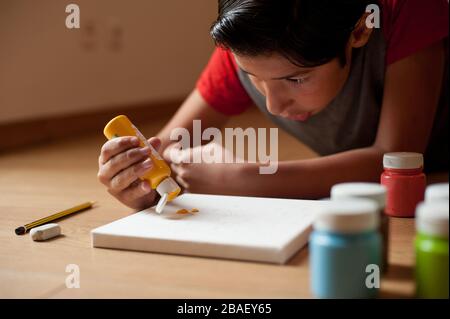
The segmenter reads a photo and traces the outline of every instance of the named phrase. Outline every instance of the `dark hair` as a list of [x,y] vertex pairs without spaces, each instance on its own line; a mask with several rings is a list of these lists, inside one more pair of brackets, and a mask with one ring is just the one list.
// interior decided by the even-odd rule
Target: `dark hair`
[[278,53],[284,56],[297,66],[312,67],[322,65],[338,57],[342,65],[346,65],[345,48],[352,31],[370,3],[377,3],[373,0],[219,0],[219,14],[218,18],[211,28],[211,35],[217,46],[227,48],[238,54],[252,56]]

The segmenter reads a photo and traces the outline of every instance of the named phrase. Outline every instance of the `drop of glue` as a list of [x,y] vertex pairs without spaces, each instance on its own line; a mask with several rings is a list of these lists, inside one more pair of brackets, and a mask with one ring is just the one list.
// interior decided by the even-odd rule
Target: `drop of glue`
[[155,210],[159,214],[161,214],[164,208],[167,203],[168,198],[168,194],[166,193],[163,194],[163,195],[158,202],[158,203]]

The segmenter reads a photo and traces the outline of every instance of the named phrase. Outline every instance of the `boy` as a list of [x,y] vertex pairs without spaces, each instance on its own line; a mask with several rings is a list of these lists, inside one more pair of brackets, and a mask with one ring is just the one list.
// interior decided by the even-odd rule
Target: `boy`
[[[448,2],[444,0],[381,0],[377,1],[355,0],[219,0],[219,16],[210,31],[217,46],[195,89],[171,120],[151,143],[162,151],[166,160],[173,143],[168,139],[173,128],[184,127],[191,131],[193,119],[202,119],[202,127],[222,127],[229,116],[239,114],[254,104],[275,123],[319,153],[321,157],[316,159],[279,162],[277,174],[259,175],[259,164],[217,164],[193,163],[171,164],[176,180],[189,192],[297,198],[319,198],[328,196],[331,186],[337,183],[351,181],[379,181],[383,153],[397,151],[424,152],[427,171],[448,170],[448,77],[447,66]],[[147,183],[138,179],[153,165],[146,157],[148,150],[137,148],[138,142],[132,138],[120,138],[105,143],[100,154],[98,177],[112,195],[129,207],[140,209],[153,205],[157,197]],[[371,4],[377,4],[381,11],[381,28],[372,28],[368,25],[366,7]]]

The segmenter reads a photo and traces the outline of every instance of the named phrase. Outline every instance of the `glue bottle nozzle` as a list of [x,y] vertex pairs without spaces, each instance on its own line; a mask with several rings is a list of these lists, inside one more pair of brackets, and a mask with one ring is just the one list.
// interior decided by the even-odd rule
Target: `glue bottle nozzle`
[[169,193],[164,193],[161,197],[157,204],[156,209],[155,209],[158,214],[161,214],[168,200]]

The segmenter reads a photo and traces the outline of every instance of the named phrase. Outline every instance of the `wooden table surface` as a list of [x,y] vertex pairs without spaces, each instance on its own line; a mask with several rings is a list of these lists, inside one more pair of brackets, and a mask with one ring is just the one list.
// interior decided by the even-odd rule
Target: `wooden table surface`
[[[287,265],[278,265],[126,251],[91,248],[90,230],[132,213],[130,209],[123,206],[110,196],[96,178],[98,152],[105,138],[98,134],[17,150],[13,153],[0,155],[0,298],[311,298],[308,261],[308,249],[304,248],[293,257]],[[414,259],[413,245],[414,219],[391,219],[390,270],[382,281],[382,297],[412,297],[414,293],[413,269]],[[15,228],[49,214],[89,200],[98,201],[97,207],[58,222],[62,228],[63,236],[44,242],[33,242],[29,235],[18,236],[13,233]],[[70,264],[77,264],[80,270],[80,288],[66,289],[66,266]],[[286,151],[280,158],[289,158],[292,148],[285,147]],[[144,132],[153,135],[157,128],[149,127]],[[293,143],[292,139],[281,134],[284,143]],[[312,155],[303,149],[307,157]]]

